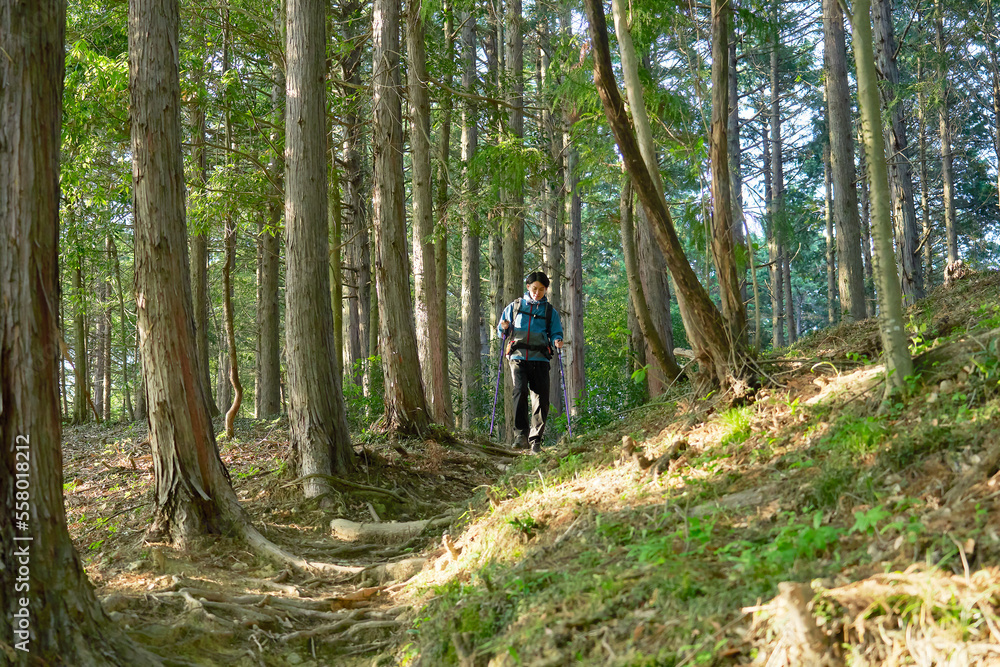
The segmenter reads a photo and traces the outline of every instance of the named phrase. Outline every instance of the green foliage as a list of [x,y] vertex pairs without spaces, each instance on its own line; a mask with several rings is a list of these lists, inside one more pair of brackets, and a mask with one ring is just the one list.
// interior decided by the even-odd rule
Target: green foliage
[[720,414],[719,419],[724,428],[719,441],[720,446],[726,446],[732,444],[740,444],[750,437],[752,433],[750,423],[755,408],[751,405],[747,405],[742,407],[732,408]]

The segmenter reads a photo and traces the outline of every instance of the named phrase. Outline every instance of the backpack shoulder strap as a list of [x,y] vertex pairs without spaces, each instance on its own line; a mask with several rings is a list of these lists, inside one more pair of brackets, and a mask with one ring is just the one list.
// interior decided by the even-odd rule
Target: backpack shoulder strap
[[546,302],[546,313],[545,317],[546,327],[546,333],[551,339],[551,326],[553,306],[550,303]]

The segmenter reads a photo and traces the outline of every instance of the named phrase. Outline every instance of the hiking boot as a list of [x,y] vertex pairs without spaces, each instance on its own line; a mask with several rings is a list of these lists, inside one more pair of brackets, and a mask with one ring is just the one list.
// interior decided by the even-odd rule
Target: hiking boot
[[532,454],[540,454],[542,450],[540,442],[534,442],[531,446],[531,450],[530,450]]
[[528,449],[529,445],[526,438],[522,440],[518,440],[514,442],[513,447],[515,450],[519,450]]

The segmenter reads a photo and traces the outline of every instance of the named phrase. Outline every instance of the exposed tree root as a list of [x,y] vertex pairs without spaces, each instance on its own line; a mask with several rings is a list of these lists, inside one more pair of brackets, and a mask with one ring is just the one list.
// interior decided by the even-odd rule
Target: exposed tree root
[[406,499],[395,492],[377,487],[349,481],[339,477],[316,473],[297,478],[283,485],[278,488],[284,488],[295,485],[313,478],[319,478],[324,479],[332,484],[336,484],[357,490],[370,492],[388,496],[402,503],[407,503]]

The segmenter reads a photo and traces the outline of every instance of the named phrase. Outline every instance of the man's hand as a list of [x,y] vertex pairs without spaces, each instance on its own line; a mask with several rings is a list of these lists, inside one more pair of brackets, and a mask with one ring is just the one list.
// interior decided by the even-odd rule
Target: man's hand
[[505,320],[503,320],[499,323],[501,328],[505,330],[508,329],[509,325],[510,325],[509,321]]
[[561,339],[557,339],[554,344],[560,351],[563,346],[563,340]]

